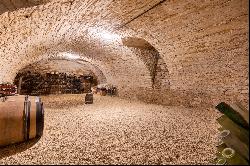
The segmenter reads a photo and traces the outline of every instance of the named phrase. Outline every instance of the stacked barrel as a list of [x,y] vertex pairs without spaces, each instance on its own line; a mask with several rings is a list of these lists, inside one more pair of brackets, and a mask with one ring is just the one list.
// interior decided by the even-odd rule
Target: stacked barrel
[[218,150],[216,162],[217,165],[249,165],[249,113],[241,104],[237,103],[236,103],[229,105],[224,102],[219,103],[216,107],[220,112],[224,114],[219,118],[217,120],[221,127],[219,128],[220,132],[218,139],[217,150]]
[[23,96],[19,95],[17,96],[9,96],[7,100],[3,102],[0,102],[0,146],[5,146],[11,144],[27,141],[34,138],[42,136],[43,132],[44,124],[44,113],[43,104],[41,101],[40,97],[30,96]]

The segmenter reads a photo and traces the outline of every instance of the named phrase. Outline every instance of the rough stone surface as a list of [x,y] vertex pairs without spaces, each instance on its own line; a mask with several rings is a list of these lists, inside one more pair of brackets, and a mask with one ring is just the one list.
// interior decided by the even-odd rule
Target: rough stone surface
[[[209,164],[215,156],[216,150],[215,144],[219,125],[216,121],[216,118],[221,115],[210,109],[193,109],[181,107],[175,107],[163,106],[152,104],[147,104],[137,101],[130,101],[112,97],[94,95],[94,104],[84,105],[83,102],[84,95],[53,95],[49,96],[41,96],[45,106],[45,125],[44,134],[40,140],[32,147],[20,153],[6,157],[1,157],[10,151],[15,152],[18,146],[7,149],[0,150],[0,160],[0,164],[134,164],[177,164]],[[1,152],[6,152],[2,155]]]
[[[54,0],[46,4],[4,13],[0,15],[0,82],[13,81],[17,72],[24,67],[40,60],[58,56],[62,52],[70,52],[78,55],[84,60],[98,67],[104,74],[108,83],[113,84],[118,87],[119,93],[122,97],[136,98],[147,101],[156,101],[163,104],[168,103],[174,103],[179,100],[181,104],[196,106],[214,106],[222,101],[230,102],[239,101],[248,106],[249,83],[248,70],[248,15],[249,9],[247,0],[215,0],[207,1],[185,0],[175,1],[167,0],[157,6],[158,0],[122,0],[118,1],[106,0]],[[121,39],[126,37],[135,37],[144,39],[158,51],[166,70],[167,76],[156,74],[163,79],[159,85],[160,87],[152,88],[152,73],[141,56],[134,52],[133,48],[127,47],[122,44]],[[143,54],[147,58],[151,56]],[[156,6],[148,11],[152,6]]]
[[34,6],[35,6],[46,3],[51,1],[53,0],[1,0],[0,5],[0,14],[1,14],[7,11],[13,11],[18,9],[23,8]]
[[137,32],[157,49],[167,65],[170,75],[170,84],[171,92],[167,93],[156,93],[162,96],[181,95],[182,97],[189,96],[189,104],[199,105],[205,103],[215,105],[222,100],[232,102],[238,100],[248,106],[248,96],[243,92],[247,92],[249,84],[248,81],[248,36],[248,1],[242,0],[237,0],[233,1],[169,1],[160,5],[127,25],[126,27],[131,28]]

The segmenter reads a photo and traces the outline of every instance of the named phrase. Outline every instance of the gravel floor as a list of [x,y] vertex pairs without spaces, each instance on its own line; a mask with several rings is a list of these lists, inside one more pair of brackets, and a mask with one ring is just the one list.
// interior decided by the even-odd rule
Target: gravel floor
[[215,120],[220,115],[214,110],[209,110],[189,109],[182,107],[170,107],[120,99],[115,97],[101,96],[98,95],[94,96],[94,104],[90,105],[84,105],[82,100],[84,95],[55,95],[51,96],[43,96],[42,99],[45,105],[45,127],[44,134],[36,144],[25,151],[0,159],[0,164],[207,164],[213,159],[216,152],[215,144],[219,126]]

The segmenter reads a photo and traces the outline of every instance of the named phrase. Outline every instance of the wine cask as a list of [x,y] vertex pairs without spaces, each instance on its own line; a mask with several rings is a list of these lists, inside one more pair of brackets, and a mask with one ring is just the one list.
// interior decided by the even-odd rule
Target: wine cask
[[0,146],[4,146],[15,143],[22,142],[26,141],[39,136],[42,136],[44,124],[44,113],[43,104],[39,97],[31,96],[26,96],[18,95],[16,96],[9,96],[5,102],[0,102]]

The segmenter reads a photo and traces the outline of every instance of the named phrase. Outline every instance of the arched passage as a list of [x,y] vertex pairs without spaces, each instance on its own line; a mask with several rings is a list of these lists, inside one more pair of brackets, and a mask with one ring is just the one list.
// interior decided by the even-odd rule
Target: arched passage
[[169,72],[167,66],[157,50],[149,43],[144,39],[135,37],[125,37],[127,38],[122,38],[123,45],[124,45],[130,48],[144,63],[147,67],[150,72],[152,83],[152,88],[155,89],[166,89],[164,90],[170,89],[169,74]]
[[[2,43],[4,43],[0,50],[3,60],[0,61],[1,73],[0,78],[0,82],[6,82],[4,81],[12,82],[17,72],[27,65],[34,63],[40,60],[58,56],[59,53],[63,52],[67,52],[78,55],[81,59],[85,60],[98,67],[102,71],[106,78],[107,82],[116,86],[124,92],[120,95],[131,93],[135,90],[141,88],[152,88],[152,77],[149,70],[140,57],[129,48],[122,45],[120,41],[120,36],[105,32],[104,30],[97,30],[98,28],[87,26],[88,25],[79,27],[75,22],[71,24],[70,28],[59,28],[59,31],[53,31],[59,27],[53,26],[59,23],[62,16],[57,14],[50,18],[52,22],[55,21],[55,24],[51,24],[51,26],[46,26],[42,20],[43,16],[39,19],[31,23],[27,22],[27,18],[22,17],[22,13],[18,13],[20,17],[20,22],[15,22],[11,22],[11,18],[16,19],[13,15],[1,15],[5,21],[11,24],[10,31],[23,31],[30,30],[28,34],[24,36],[17,34],[14,39],[9,40],[10,37],[4,33],[1,37],[3,37]],[[41,13],[43,9],[37,8],[33,13],[32,17],[36,17]],[[32,27],[38,25],[44,28],[32,29]],[[20,29],[20,23],[27,29]],[[18,45],[14,45],[13,43],[19,43]],[[49,27],[51,29],[44,30]]]
[[[100,69],[89,62],[85,61],[81,59],[76,59],[77,56],[72,54],[61,53],[59,57],[56,58],[44,59],[37,62],[29,65],[20,70],[15,78],[14,83],[17,86],[19,94],[44,95],[51,94],[58,94],[73,93],[77,94],[87,92],[90,87],[86,83],[90,81],[92,86],[96,86],[100,84],[106,83],[106,78]],[[91,78],[91,80],[86,80],[87,78]]]
[[[161,1],[147,1],[147,3],[139,3],[127,1],[93,1],[93,4],[89,5],[83,1],[75,0],[64,0],[28,8],[22,9],[12,12],[6,12],[0,15],[0,53],[1,57],[0,64],[1,71],[0,78],[0,82],[12,82],[16,73],[13,69],[20,69],[28,64],[23,62],[24,60],[36,58],[32,63],[38,60],[35,55],[44,53],[50,50],[52,45],[56,48],[63,45],[72,48],[70,45],[79,45],[73,49],[77,52],[84,52],[87,48],[89,53],[100,52],[104,50],[111,54],[119,54],[120,60],[116,59],[116,63],[113,63],[114,56],[106,58],[107,62],[105,62],[108,74],[107,80],[115,84],[119,84],[123,87],[129,86],[133,88],[152,87],[151,73],[141,63],[141,61],[132,56],[131,50],[121,47],[112,41],[118,37],[135,36],[145,39],[156,48],[161,55],[167,65],[170,77],[169,78],[170,88],[186,102],[191,102],[195,100],[198,105],[206,103],[212,105],[216,104],[221,98],[227,101],[237,100],[242,101],[247,105],[248,93],[248,69],[244,66],[248,66],[247,53],[247,28],[248,2],[243,0],[229,1],[208,1],[204,3],[193,1],[189,3],[182,1],[175,2]],[[225,11],[224,15],[218,18],[221,13],[220,7]],[[98,63],[103,60],[95,59]],[[214,96],[208,100],[207,96]],[[235,68],[234,64],[240,65]],[[111,72],[113,69],[118,73]],[[169,7],[175,10],[168,10]],[[233,28],[237,25],[241,25],[236,28]],[[132,73],[139,73],[136,76]],[[133,57],[133,60],[127,60]],[[129,79],[138,81],[129,81]],[[192,97],[188,96],[193,93]],[[187,6],[182,8],[179,6]],[[194,21],[193,17],[197,17]]]
[[[216,112],[207,106],[213,107],[222,100],[229,102],[234,102],[238,100],[248,105],[248,44],[248,0],[220,0],[199,2],[193,0],[183,1],[149,0],[142,1],[134,0],[49,0],[47,4],[21,9],[11,12],[6,12],[0,15],[0,82],[13,81],[17,72],[27,65],[55,57],[63,53],[70,53],[72,57],[79,56],[82,64],[86,61],[92,65],[98,67],[105,77],[106,82],[117,86],[121,97],[136,98],[151,102],[147,104],[141,102],[116,98],[97,96],[95,105],[82,106],[83,96],[76,97],[59,95],[57,97],[51,96],[44,101],[49,104],[52,100],[58,111],[52,110],[48,107],[46,137],[41,144],[34,148],[14,157],[8,158],[0,163],[10,163],[23,161],[33,163],[60,163],[65,162],[89,164],[125,164],[145,164],[207,164],[216,152],[214,147],[217,128],[216,121],[217,117]],[[169,105],[204,106],[200,109],[192,109],[177,107],[169,107]],[[131,36],[131,40],[125,45],[119,40]],[[156,105],[151,103],[168,104],[168,107]],[[60,109],[63,104],[71,109]],[[74,107],[80,103],[81,108]],[[92,106],[97,106],[95,111]]]
[[37,62],[29,65],[20,70],[19,72],[30,71],[32,71],[37,72],[42,74],[50,72],[55,72],[72,74],[81,75],[94,75],[92,76],[96,77],[97,81],[98,84],[105,83],[107,82],[106,78],[102,71],[96,66],[87,61],[80,59],[76,59],[54,58],[52,59],[44,59]]

